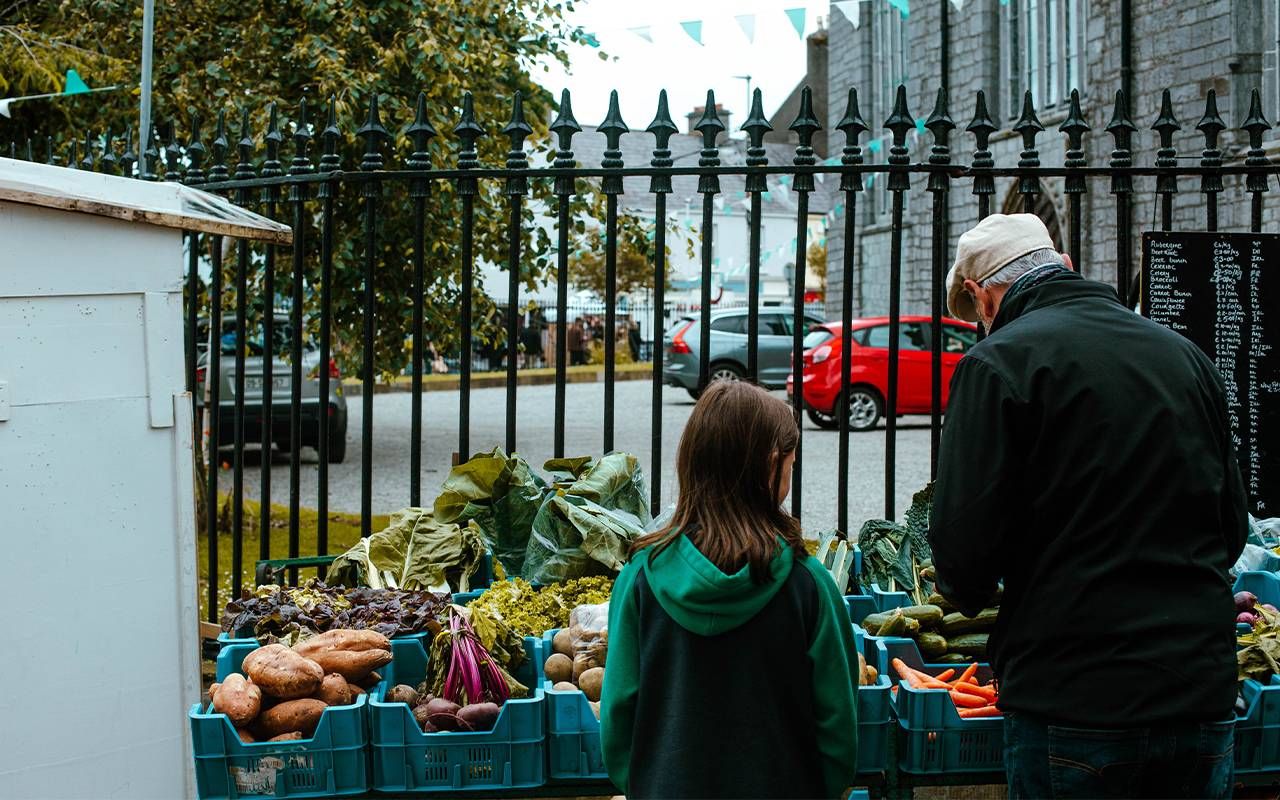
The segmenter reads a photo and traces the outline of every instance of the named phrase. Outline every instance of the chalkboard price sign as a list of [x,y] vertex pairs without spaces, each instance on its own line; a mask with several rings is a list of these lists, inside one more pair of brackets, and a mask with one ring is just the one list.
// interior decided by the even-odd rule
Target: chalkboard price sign
[[[1143,314],[1190,339],[1212,359],[1225,381],[1233,435],[1255,517],[1280,516],[1280,353],[1275,352],[1273,326],[1280,334],[1280,234],[1193,232],[1146,232],[1143,237]],[[1275,320],[1268,316],[1269,309],[1277,309]]]

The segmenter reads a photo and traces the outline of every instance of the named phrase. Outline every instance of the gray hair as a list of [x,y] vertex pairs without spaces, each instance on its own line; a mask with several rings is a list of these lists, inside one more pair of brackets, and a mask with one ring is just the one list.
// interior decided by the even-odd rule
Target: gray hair
[[990,277],[980,283],[984,287],[1010,286],[1024,275],[1041,266],[1056,263],[1063,263],[1061,255],[1052,248],[1040,248],[1017,258],[1007,264]]

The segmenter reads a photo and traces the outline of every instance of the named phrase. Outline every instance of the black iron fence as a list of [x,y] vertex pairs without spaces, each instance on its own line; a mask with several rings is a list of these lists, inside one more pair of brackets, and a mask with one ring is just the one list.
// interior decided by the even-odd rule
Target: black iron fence
[[[1106,165],[1088,164],[1082,142],[1090,131],[1074,91],[1069,113],[1058,129],[1067,153],[1063,168],[1041,166],[1038,139],[1044,132],[1028,96],[1014,129],[1024,147],[1016,165],[997,166],[988,143],[998,129],[978,91],[966,131],[973,136],[973,159],[963,164],[952,156],[953,118],[943,89],[924,125],[933,139],[927,161],[911,163],[906,137],[917,125],[900,86],[892,113],[882,124],[892,139],[886,164],[865,164],[861,136],[874,128],[860,115],[856,90],[849,91],[846,111],[836,126],[846,140],[837,163],[816,163],[812,139],[821,128],[806,88],[792,130],[799,140],[791,163],[768,163],[762,139],[769,129],[758,89],[744,129],[750,141],[745,165],[722,165],[717,140],[724,130],[711,95],[696,129],[704,141],[698,166],[673,166],[669,142],[677,131],[663,94],[647,131],[655,143],[649,164],[623,164],[618,140],[626,133],[615,95],[599,132],[608,140],[602,165],[578,165],[571,150],[578,126],[563,95],[561,114],[550,127],[557,141],[551,168],[530,168],[524,144],[530,133],[518,95],[502,132],[511,142],[505,165],[480,164],[475,143],[484,133],[469,96],[462,99],[454,168],[431,168],[426,147],[436,133],[420,111],[406,132],[413,152],[395,169],[382,158],[391,136],[382,124],[375,97],[358,132],[366,146],[357,170],[349,172],[337,151],[342,129],[331,101],[318,164],[310,152],[312,133],[302,113],[293,129],[293,157],[286,172],[279,156],[283,136],[273,107],[262,161],[246,121],[233,174],[226,159],[230,147],[223,129],[207,150],[197,133],[180,146],[169,125],[165,174],[157,175],[160,147],[149,147],[140,166],[130,146],[121,157],[110,147],[96,159],[87,138],[83,161],[72,151],[72,166],[196,184],[293,224],[295,244],[289,249],[235,242],[233,287],[223,286],[222,237],[190,235],[188,330],[206,313],[217,331],[228,291],[234,296],[235,336],[232,592],[240,591],[244,460],[246,302],[251,271],[260,271],[260,292],[275,298],[278,260],[285,261],[290,296],[290,382],[289,555],[298,556],[303,313],[319,317],[319,363],[331,359],[336,202],[361,205],[364,242],[358,256],[362,289],[361,528],[371,533],[375,367],[374,342],[381,299],[374,290],[377,270],[412,270],[411,417],[410,505],[421,503],[422,445],[422,382],[427,345],[423,319],[427,243],[422,219],[432,212],[432,186],[449,183],[463,201],[457,225],[460,283],[457,323],[463,342],[473,342],[476,199],[481,182],[499,182],[509,210],[506,307],[521,307],[522,209],[532,180],[552,183],[557,212],[556,297],[549,344],[555,371],[554,454],[564,456],[568,326],[573,320],[568,240],[570,200],[579,179],[596,180],[607,199],[604,227],[606,273],[601,328],[615,332],[620,322],[617,300],[618,208],[626,177],[648,177],[654,218],[653,285],[647,328],[659,336],[666,326],[666,199],[675,176],[696,176],[702,196],[699,381],[708,381],[715,197],[723,175],[742,176],[749,196],[748,379],[757,374],[761,206],[767,176],[787,176],[796,198],[792,341],[794,381],[802,380],[809,200],[818,174],[836,176],[843,206],[844,249],[837,268],[847,288],[857,280],[857,199],[869,174],[884,173],[892,202],[888,316],[890,327],[884,463],[885,516],[894,518],[904,203],[913,176],[923,176],[932,201],[931,288],[931,447],[934,469],[942,421],[942,327],[948,193],[967,187],[976,200],[978,218],[989,215],[997,178],[1013,178],[1024,210],[1033,212],[1044,177],[1064,179],[1070,253],[1082,253],[1081,197],[1097,186],[1116,197],[1116,290],[1124,303],[1134,306],[1130,200],[1138,190],[1160,196],[1160,228],[1170,230],[1179,176],[1198,176],[1209,230],[1215,230],[1224,176],[1245,176],[1243,190],[1251,195],[1251,231],[1262,228],[1263,196],[1278,169],[1262,148],[1268,129],[1256,89],[1249,114],[1237,125],[1249,138],[1244,158],[1227,164],[1218,138],[1225,129],[1211,89],[1198,128],[1205,140],[1197,164],[1177,156],[1172,143],[1181,126],[1170,111],[1169,92],[1152,127],[1162,142],[1153,165],[1134,165],[1131,148],[1136,126],[1119,91],[1107,132],[1114,146]],[[407,188],[415,221],[408,265],[383,263],[378,245],[382,195],[388,187]],[[520,315],[505,316],[506,449],[515,450]],[[604,336],[603,450],[628,446],[615,440],[615,366],[619,337]],[[319,554],[327,551],[329,416],[320,415],[317,512]],[[837,527],[848,533],[849,419],[838,407]],[[457,451],[464,458],[479,445],[470,435],[471,359],[458,360],[460,401]],[[661,472],[663,360],[652,358],[652,471]],[[259,558],[269,557],[270,463],[262,459]],[[209,614],[219,612],[217,536],[209,536]],[[263,358],[261,409],[265,418],[274,406],[271,358]],[[852,291],[842,292],[842,353],[851,350]],[[791,511],[801,515],[802,452],[796,455]],[[188,336],[188,385],[197,387],[197,341]],[[276,342],[270,313],[262,318],[263,342]],[[209,349],[208,372],[218,375],[221,347]],[[208,252],[208,292],[201,292],[201,254]],[[842,397],[850,396],[849,358],[843,364]],[[329,371],[319,369],[320,398],[329,394]],[[209,502],[208,530],[217,530],[217,502]],[[660,480],[651,481],[654,512],[662,501]],[[217,469],[208,474],[208,496],[217,498]],[[213,408],[221,402],[217,380],[208,390]],[[798,423],[803,410],[801,392],[791,397]],[[211,442],[219,439],[217,414],[209,420]],[[271,448],[271,431],[264,425],[262,447]],[[309,240],[321,240],[314,260]]]

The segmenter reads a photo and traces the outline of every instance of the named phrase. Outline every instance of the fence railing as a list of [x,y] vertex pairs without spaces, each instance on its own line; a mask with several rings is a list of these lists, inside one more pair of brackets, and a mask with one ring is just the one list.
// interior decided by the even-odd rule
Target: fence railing
[[[1205,140],[1197,165],[1178,158],[1171,141],[1182,126],[1172,115],[1168,91],[1153,126],[1162,144],[1152,165],[1134,165],[1128,102],[1118,91],[1107,132],[1114,146],[1106,165],[1090,165],[1084,157],[1083,140],[1090,131],[1074,91],[1068,115],[1058,128],[1067,152],[1064,167],[1041,166],[1038,139],[1044,131],[1028,96],[1014,129],[1024,146],[1016,166],[996,166],[989,142],[998,129],[978,91],[966,131],[975,138],[970,162],[955,161],[949,140],[956,126],[943,89],[924,125],[933,139],[927,161],[911,163],[906,136],[917,126],[900,86],[892,112],[882,125],[893,137],[886,164],[866,164],[859,138],[873,128],[860,114],[856,90],[849,90],[846,111],[836,126],[846,139],[838,163],[817,164],[812,143],[820,128],[807,88],[791,128],[799,138],[791,164],[768,164],[762,138],[770,130],[757,89],[744,130],[750,140],[745,165],[722,165],[716,139],[725,130],[709,92],[704,117],[695,125],[704,143],[697,166],[673,166],[669,142],[678,129],[669,114],[664,93],[646,133],[653,136],[652,158],[647,165],[623,164],[618,140],[627,132],[614,95],[606,122],[596,129],[608,140],[602,165],[577,165],[570,147],[579,127],[569,110],[567,91],[552,131],[557,140],[550,168],[529,168],[524,143],[530,132],[519,95],[503,130],[511,144],[504,166],[485,166],[477,160],[476,141],[483,133],[469,95],[462,100],[455,168],[431,168],[426,149],[435,132],[422,115],[406,130],[414,151],[399,168],[389,168],[382,155],[391,137],[381,122],[375,97],[358,132],[366,147],[357,171],[346,171],[336,148],[343,131],[331,104],[318,165],[310,154],[311,130],[302,113],[292,135],[294,152],[286,173],[278,152],[283,139],[273,107],[261,162],[246,122],[233,175],[226,161],[229,144],[221,125],[209,151],[195,133],[184,147],[168,132],[165,180],[184,180],[248,205],[257,202],[260,212],[293,221],[294,245],[283,250],[293,302],[290,314],[290,373],[289,555],[298,554],[303,310],[319,319],[320,364],[331,359],[337,200],[360,204],[362,211],[361,281],[361,525],[363,536],[371,533],[375,370],[374,345],[381,301],[374,290],[376,271],[401,267],[380,262],[379,221],[386,187],[408,188],[414,222],[408,268],[412,273],[411,446],[409,505],[421,503],[425,268],[427,248],[422,221],[431,211],[432,186],[448,183],[463,201],[457,227],[460,285],[457,323],[464,343],[474,339],[476,197],[481,183],[499,182],[508,207],[507,307],[519,307],[523,206],[531,181],[552,183],[557,213],[556,308],[551,344],[556,368],[554,454],[565,455],[568,292],[572,281],[568,259],[569,203],[578,179],[598,180],[606,204],[603,331],[617,331],[617,214],[625,177],[647,177],[653,200],[653,281],[650,328],[659,338],[665,326],[666,199],[675,176],[696,176],[702,197],[699,380],[705,386],[709,373],[714,201],[723,175],[743,176],[749,200],[748,379],[757,375],[761,208],[767,176],[788,176],[796,199],[792,339],[794,385],[802,385],[809,196],[818,174],[835,176],[844,206],[841,317],[842,353],[851,352],[852,291],[859,264],[857,201],[868,174],[884,173],[892,200],[884,480],[885,516],[895,517],[899,342],[902,311],[904,198],[914,176],[924,176],[932,199],[931,286],[931,470],[935,470],[942,418],[942,327],[948,193],[967,185],[981,218],[989,215],[997,178],[1014,178],[1024,211],[1033,212],[1043,178],[1064,178],[1070,253],[1083,254],[1082,197],[1100,182],[1116,199],[1115,289],[1123,302],[1133,307],[1130,204],[1139,178],[1154,178],[1142,188],[1160,196],[1160,229],[1170,230],[1179,176],[1198,176],[1207,211],[1206,227],[1215,231],[1224,176],[1245,176],[1244,190],[1251,195],[1251,231],[1262,228],[1263,196],[1278,168],[1263,151],[1262,137],[1269,128],[1255,90],[1249,115],[1238,123],[1250,142],[1243,163],[1225,164],[1218,137],[1226,129],[1211,89],[1198,128]],[[205,313],[218,331],[226,292],[235,296],[235,349],[232,592],[240,592],[245,434],[245,324],[250,270],[261,270],[261,292],[275,298],[278,249],[268,245],[257,258],[247,241],[237,241],[232,286],[224,286],[222,238],[189,236],[188,385],[197,386],[197,321]],[[519,335],[517,315],[505,319],[507,356],[505,447],[515,450]],[[837,527],[848,534],[849,419],[838,405]],[[603,450],[629,444],[615,441],[614,365],[617,337],[604,336]],[[327,550],[329,416],[319,415],[318,551]],[[662,472],[663,359],[652,358],[651,473]],[[464,459],[473,449],[470,418],[471,362],[461,358],[458,452]],[[270,459],[262,459],[259,558],[269,557]],[[137,157],[129,147],[121,158],[111,148],[95,161],[101,171],[133,174]],[[209,611],[215,619],[219,609],[216,536],[209,535]],[[268,420],[274,407],[271,358],[263,358],[261,413]],[[801,515],[803,455],[798,444],[792,486],[791,512]],[[218,469],[208,471],[209,531],[217,530]],[[211,269],[205,310],[200,307],[200,254],[207,249]],[[156,178],[159,148],[150,147],[139,169],[143,177]],[[843,359],[841,397],[850,396],[850,358]],[[220,347],[209,350],[209,374],[219,375]],[[263,317],[263,342],[274,343],[272,314]],[[218,381],[210,381],[209,401],[213,409],[222,403]],[[329,395],[329,372],[319,369],[320,398]],[[804,409],[802,391],[791,397],[798,425]],[[660,480],[651,481],[654,512],[662,501]],[[210,419],[210,441],[218,442],[218,417]],[[313,261],[309,239],[318,234],[321,244]],[[262,430],[262,447],[271,448],[270,425]],[[309,299],[306,288],[318,284],[320,292]],[[79,166],[94,168],[92,152]]]

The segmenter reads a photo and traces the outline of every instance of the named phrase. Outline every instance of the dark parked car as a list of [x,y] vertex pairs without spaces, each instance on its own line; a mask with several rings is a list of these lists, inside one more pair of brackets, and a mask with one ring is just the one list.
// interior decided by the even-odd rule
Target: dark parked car
[[[329,414],[328,461],[340,464],[345,459],[347,438],[347,407],[337,363],[332,359],[324,366],[329,372],[329,393],[325,403],[320,401],[319,371],[321,367],[318,347],[308,344],[303,349],[302,371],[304,378],[301,395],[302,445],[318,448],[320,432],[320,414]],[[280,450],[288,452],[290,447],[290,415],[292,367],[286,359],[292,348],[288,314],[276,313],[273,332],[271,439]],[[249,444],[260,443],[262,434],[263,352],[260,326],[247,330],[245,368],[245,441]],[[235,320],[224,320],[221,341],[219,416],[219,447],[234,446],[235,372]],[[208,321],[202,318],[199,325],[200,352],[197,363],[197,407],[204,407],[207,390],[205,383],[208,357]]]

